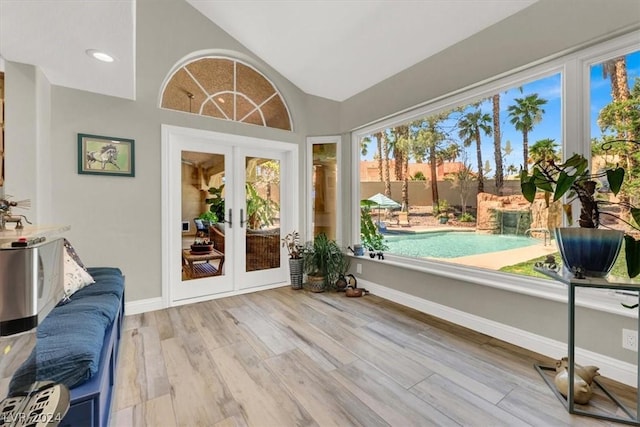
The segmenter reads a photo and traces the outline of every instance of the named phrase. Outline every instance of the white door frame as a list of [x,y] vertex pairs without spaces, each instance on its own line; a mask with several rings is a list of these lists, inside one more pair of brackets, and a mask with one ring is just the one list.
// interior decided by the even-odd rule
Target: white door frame
[[[281,220],[281,233],[286,234],[290,230],[299,229],[299,203],[298,199],[299,189],[298,148],[297,144],[197,129],[187,128],[162,124],[161,129],[161,153],[162,157],[161,180],[161,211],[162,249],[161,253],[162,261],[162,299],[164,307],[201,301],[282,286],[288,284],[288,276],[284,274],[281,282],[247,289],[240,289],[236,279],[232,291],[178,301],[173,301],[171,293],[171,285],[172,271],[176,266],[172,259],[176,252],[176,237],[172,238],[172,234],[180,235],[181,214],[176,216],[170,207],[173,200],[171,194],[179,194],[176,182],[171,182],[171,177],[178,173],[175,169],[177,163],[171,156],[171,146],[182,138],[199,139],[214,144],[250,150],[256,149],[273,151],[281,153],[283,160],[287,165],[281,172],[281,190],[292,196],[285,198],[281,204],[281,211],[286,213]],[[234,212],[234,224],[239,218],[238,214]],[[287,265],[283,251],[282,264]],[[225,269],[226,274],[234,274],[230,269]]]

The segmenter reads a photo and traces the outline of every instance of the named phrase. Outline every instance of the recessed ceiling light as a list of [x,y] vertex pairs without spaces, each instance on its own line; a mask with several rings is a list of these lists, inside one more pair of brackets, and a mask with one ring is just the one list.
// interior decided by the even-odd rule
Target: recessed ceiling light
[[114,61],[116,59],[110,55],[104,52],[99,51],[94,49],[88,49],[86,52],[89,56],[103,62],[107,62],[109,63]]

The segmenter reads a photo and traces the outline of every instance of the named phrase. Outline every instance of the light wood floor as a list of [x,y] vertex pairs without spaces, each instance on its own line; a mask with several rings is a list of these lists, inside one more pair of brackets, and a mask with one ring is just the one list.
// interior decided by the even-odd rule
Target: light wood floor
[[[569,415],[533,367],[534,362],[552,362],[541,356],[484,335],[479,334],[371,295],[360,298],[346,298],[344,294],[330,293],[317,294],[281,288],[273,290],[222,299],[127,317],[122,340],[112,418],[113,426],[394,426],[506,426],[613,425],[596,419]],[[599,393],[590,402],[589,409],[613,410],[612,404]],[[635,389],[613,384],[615,390],[635,405]]]

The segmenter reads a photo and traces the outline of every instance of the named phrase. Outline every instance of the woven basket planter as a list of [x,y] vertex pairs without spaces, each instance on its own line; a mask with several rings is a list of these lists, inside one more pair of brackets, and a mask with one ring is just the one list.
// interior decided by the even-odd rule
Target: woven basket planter
[[325,290],[325,277],[323,276],[316,276],[308,275],[307,278],[307,283],[310,291],[313,292],[319,293],[320,292],[324,292]]

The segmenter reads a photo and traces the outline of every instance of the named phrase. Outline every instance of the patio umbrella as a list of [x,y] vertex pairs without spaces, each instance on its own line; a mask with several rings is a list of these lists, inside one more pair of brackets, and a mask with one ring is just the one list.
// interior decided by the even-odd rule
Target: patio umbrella
[[372,201],[374,205],[378,207],[378,222],[380,222],[380,208],[398,208],[402,206],[395,201],[381,193],[378,193],[370,197],[366,200]]

